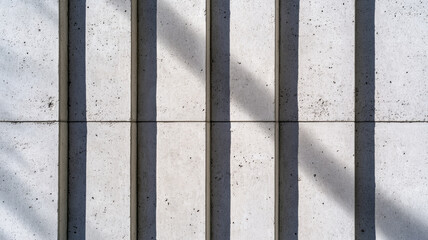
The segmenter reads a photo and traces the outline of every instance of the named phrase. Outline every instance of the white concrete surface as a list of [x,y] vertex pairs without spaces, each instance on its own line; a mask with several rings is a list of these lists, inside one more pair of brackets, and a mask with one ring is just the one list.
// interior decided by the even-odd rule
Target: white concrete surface
[[157,86],[156,90],[157,120],[162,121],[204,121],[206,112],[205,95],[206,82],[205,81],[206,31],[205,27],[206,23],[205,18],[205,0],[199,0],[183,1],[177,0],[158,0],[157,5]]
[[49,0],[45,1],[2,1],[0,11],[0,116],[0,120],[7,121],[47,121],[58,120],[58,67],[59,45],[59,33],[58,29],[59,9],[57,0]]
[[376,210],[376,239],[425,239],[428,233],[428,211],[427,207],[428,189],[427,181],[428,161],[428,123],[377,123],[375,130],[375,156]]
[[428,23],[427,19],[428,11],[428,2],[415,0],[383,1],[375,1],[375,44],[376,58],[375,63],[376,93],[375,97],[376,109],[375,116],[378,121],[428,121],[428,83],[426,80],[428,77],[428,49],[427,45],[428,37]]
[[91,122],[89,123],[70,123],[70,182],[71,195],[69,194],[70,211],[69,224],[69,239],[118,239],[130,239],[130,164],[131,160],[130,153],[130,123],[109,123]]
[[[285,181],[280,182],[280,200],[285,201],[280,207],[280,216],[286,216],[290,219],[280,218],[281,228],[287,228],[297,223],[292,221],[298,221],[297,233],[282,229],[282,238],[287,239],[331,239],[354,239],[354,128],[354,123],[330,123],[300,123],[298,129],[298,137],[295,131],[297,131],[295,123],[283,123],[281,127],[280,150],[288,152],[282,152],[280,161],[282,174],[299,174],[295,182]],[[283,197],[290,193],[286,191],[293,191],[298,197],[296,202],[296,196]],[[298,208],[297,217],[290,212]],[[283,176],[286,180],[288,176]]]
[[230,239],[274,239],[275,189],[275,179],[274,170],[275,162],[274,157],[275,153],[274,146],[274,123],[258,123],[254,122],[250,123],[234,122],[231,125],[230,168],[230,183],[231,187],[230,212]]
[[58,206],[58,123],[0,123],[0,235],[0,239],[57,239],[58,216],[57,212]]
[[275,55],[275,0],[263,1],[250,1],[238,0],[230,2],[230,106],[230,120],[235,121],[253,121],[274,120],[274,97],[275,81],[274,77]]
[[[77,10],[70,9],[73,13],[72,20],[75,22],[70,24],[71,31],[84,30],[86,33],[78,34],[74,33],[77,37],[72,39],[75,46],[78,41],[83,41],[84,49],[77,49],[71,48],[70,84],[71,94],[76,95],[70,98],[70,120],[79,121],[90,120],[88,121],[116,120],[125,121],[130,120],[131,100],[131,0],[120,1],[106,0],[86,0],[86,10],[81,7],[82,3],[75,3],[69,7],[79,6]],[[84,66],[75,66],[85,62]]]
[[[298,28],[298,64],[294,67],[298,68],[298,75],[286,81],[296,81],[297,89],[291,91],[281,88],[281,102],[286,103],[297,96],[298,104],[298,111],[287,112],[287,108],[281,108],[280,120],[321,121],[347,120],[352,121],[354,117],[354,33],[354,0],[334,1],[318,1],[300,1],[298,10],[294,7],[283,12],[283,14],[292,11],[299,11],[298,21],[289,17],[288,21],[294,21],[296,25],[287,27],[289,31],[294,31],[293,28]],[[280,32],[283,39],[291,41],[293,37],[285,37],[291,32]],[[296,64],[291,59],[283,64]],[[288,47],[294,48],[296,45],[287,46],[290,42],[282,42]],[[282,71],[281,76],[286,76],[288,72]],[[288,57],[283,55],[279,59],[285,59]],[[295,69],[288,69],[289,72]],[[283,69],[287,68],[283,65]]]
[[156,150],[157,154],[156,171],[156,229],[157,239],[205,239],[205,148],[205,123],[157,123],[157,141]]

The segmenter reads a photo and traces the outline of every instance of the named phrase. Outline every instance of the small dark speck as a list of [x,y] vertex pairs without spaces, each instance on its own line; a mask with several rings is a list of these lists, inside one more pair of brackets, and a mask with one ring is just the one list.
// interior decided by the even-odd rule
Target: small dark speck
[[312,175],[315,177],[316,177],[316,174]]
[[365,232],[365,230],[363,229],[361,229],[361,232]]

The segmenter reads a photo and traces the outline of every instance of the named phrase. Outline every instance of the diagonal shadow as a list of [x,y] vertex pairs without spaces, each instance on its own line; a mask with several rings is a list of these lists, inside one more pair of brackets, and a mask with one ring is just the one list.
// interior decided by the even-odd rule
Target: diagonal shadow
[[[421,222],[405,212],[405,210],[396,205],[390,200],[379,200],[381,205],[388,206],[391,212],[396,212],[400,214],[396,222],[399,223],[412,222],[420,236],[428,236],[428,228],[425,223]],[[347,200],[348,196],[344,196],[337,190],[343,188],[342,183],[340,185],[333,181],[325,182],[319,181],[320,185],[322,183],[325,188],[333,195],[336,202],[349,212],[353,212],[354,210]],[[189,66],[198,66],[197,59],[190,57],[185,49],[180,49],[174,43],[174,39],[168,38],[161,41],[169,46],[168,47],[173,48],[181,54],[181,59],[184,61],[190,61]],[[157,7],[162,9],[162,11],[170,13],[164,15],[166,21],[174,21],[184,24],[183,20],[166,4],[159,2]],[[273,99],[272,95],[262,90],[263,88],[260,81],[255,81],[255,77],[250,77],[249,80],[254,88],[254,96],[258,96],[263,95],[262,99]],[[399,228],[392,226],[381,225],[377,228],[392,239],[398,239],[401,234],[397,232]],[[262,116],[258,115],[258,113],[254,113],[249,107],[244,104],[244,97],[234,95],[233,100],[240,104],[250,115],[256,119],[262,119]],[[310,142],[314,145],[314,149],[323,147],[309,141],[311,137],[302,132],[300,130],[298,138],[309,143]],[[196,39],[199,41],[204,41],[203,36],[197,36],[192,30],[185,30],[185,34],[191,38]],[[240,67],[239,70],[243,76],[253,76],[251,72],[243,67]],[[347,181],[349,190],[354,188],[353,182],[355,181],[349,175]],[[302,171],[306,171],[311,172],[311,166],[305,165],[301,165]],[[323,170],[326,174],[335,170],[325,168]],[[314,151],[305,156],[317,157]],[[331,161],[335,161],[332,155],[326,155]],[[291,96],[297,95],[297,87],[296,92],[290,91]],[[196,52],[204,52],[204,49],[197,49]],[[189,68],[190,71],[195,71],[199,68]],[[183,29],[176,29],[177,33],[184,30]],[[291,145],[290,148],[297,149],[296,146]],[[296,129],[292,130],[296,135]],[[161,38],[166,37],[161,35],[159,37]],[[233,62],[233,57],[229,60]],[[291,9],[296,7],[293,5]],[[296,30],[289,30],[292,32]]]

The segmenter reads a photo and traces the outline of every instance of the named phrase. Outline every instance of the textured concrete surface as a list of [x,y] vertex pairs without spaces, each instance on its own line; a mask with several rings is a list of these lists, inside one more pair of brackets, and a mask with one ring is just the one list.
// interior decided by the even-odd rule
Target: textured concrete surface
[[274,239],[275,176],[274,171],[275,162],[274,157],[275,153],[274,146],[274,123],[243,123],[235,122],[231,124],[230,167],[230,187],[231,191],[230,212],[230,239]]
[[0,223],[0,239],[57,239],[58,201],[58,123],[0,123]]
[[157,86],[156,90],[157,120],[162,121],[185,121],[189,120],[196,121],[204,121],[206,112],[205,96],[205,90],[206,86],[205,79],[205,60],[206,54],[205,37],[206,33],[205,24],[205,0],[182,1],[176,0],[169,1],[165,0],[159,0],[157,3],[157,20],[156,24],[157,34]]
[[428,83],[426,80],[428,77],[428,49],[427,45],[428,37],[428,25],[427,21],[428,9],[428,2],[415,0],[385,1],[377,1],[375,5],[375,52],[376,56],[375,63],[375,75],[376,93],[375,97],[376,111],[376,120],[385,121],[428,121]]
[[[355,9],[353,0],[343,1],[299,1],[293,1],[283,4],[281,10],[282,15],[281,42],[281,63],[280,73],[281,79],[280,100],[282,106],[294,106],[292,107],[281,107],[280,118],[285,121],[316,121],[353,120],[354,116],[354,22]],[[298,107],[298,111],[293,109]],[[296,52],[298,48],[298,57]]]
[[121,1],[105,0],[101,1],[93,0],[80,1],[70,2],[70,56],[69,62],[70,66],[70,81],[69,92],[73,94],[69,100],[69,114],[70,120],[81,121],[119,120],[124,121],[130,120],[131,102],[131,19],[130,14],[131,0]]
[[280,170],[281,174],[280,183],[280,239],[354,239],[354,123],[336,123],[330,122],[328,123],[299,123],[285,123],[281,124],[280,147]]
[[130,239],[130,127],[130,123],[102,123],[93,122],[89,123],[70,123],[70,140],[69,165],[70,169],[69,186],[69,212],[68,235],[69,239],[114,239]]
[[43,121],[58,119],[58,60],[59,50],[58,17],[59,13],[57,0],[49,0],[47,1],[2,1],[0,12],[0,101],[0,120],[15,121],[28,121],[32,120]]
[[426,206],[426,200],[428,196],[427,174],[428,168],[428,124],[424,123],[377,123],[375,130],[376,151],[375,156],[376,210],[376,239],[425,239],[428,234],[428,210]]
[[157,154],[156,169],[156,229],[157,239],[204,239],[205,235],[205,149],[205,123],[158,123],[157,128],[157,141],[156,150]]
[[[275,53],[275,1],[271,0],[262,2],[258,1],[247,1],[239,0],[230,2],[230,78],[230,120],[235,121],[251,121],[274,120],[274,95],[275,81],[274,77]],[[242,23],[243,19],[245,19],[245,24]],[[226,39],[229,36],[223,35]]]

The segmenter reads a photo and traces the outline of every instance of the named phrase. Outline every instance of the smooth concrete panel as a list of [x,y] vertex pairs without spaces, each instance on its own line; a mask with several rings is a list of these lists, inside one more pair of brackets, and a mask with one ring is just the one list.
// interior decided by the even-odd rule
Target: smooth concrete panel
[[282,123],[280,133],[280,239],[354,239],[354,123]]
[[58,0],[36,1],[14,1],[2,1],[0,13],[0,120],[13,121],[28,121],[35,120],[39,121],[58,120],[58,95],[59,81],[58,77],[59,51],[59,5]]
[[[275,102],[274,98],[275,84],[275,0],[261,1],[254,1],[238,0],[236,1],[230,1],[230,46],[225,46],[230,48],[230,75],[229,79],[230,85],[230,120],[239,121],[251,121],[274,120],[274,114]],[[222,14],[220,10],[213,13],[216,14]],[[223,74],[220,72],[215,72],[212,74]],[[225,35],[228,32],[223,31]],[[222,36],[226,38],[229,36]]]
[[401,0],[397,1],[387,0],[377,0],[375,4],[375,78],[376,89],[375,102],[376,109],[375,114],[376,120],[389,121],[424,121],[428,120],[428,83],[426,80],[428,77],[428,49],[427,45],[428,37],[428,2],[416,0]]
[[354,42],[355,30],[354,26],[355,6],[354,0],[334,1],[315,0],[311,1],[293,1],[280,5],[281,16],[280,43],[280,97],[281,105],[280,116],[281,120],[290,121],[300,120],[305,121],[315,121],[354,120]]
[[[275,128],[273,123],[252,123],[232,122],[230,130],[231,137],[230,146],[230,217],[230,239],[274,239],[275,189],[275,172],[274,168],[275,164],[274,133]],[[215,123],[219,126],[228,123]]]
[[58,123],[0,123],[0,227],[0,239],[57,239],[58,227],[58,136],[59,127]]
[[70,84],[69,89],[70,96],[69,101],[70,108],[69,113],[70,120],[80,121],[119,120],[123,121],[130,120],[131,102],[131,0],[120,1],[108,0],[87,0],[85,1],[70,1],[69,11],[70,21],[69,26],[70,30],[69,63],[69,80]]
[[205,168],[206,164],[205,155],[205,123],[192,123],[186,122],[176,123],[157,123],[156,162],[156,239],[205,239]]
[[425,239],[428,235],[428,211],[427,207],[428,191],[427,177],[428,165],[428,123],[377,123],[375,130],[375,140],[376,146],[375,151],[375,167],[376,201],[375,206],[376,212],[375,216],[376,222],[376,239]]
[[92,123],[70,123],[69,128],[69,160],[69,206],[68,239],[130,239],[130,171],[131,158],[130,153],[130,123]]
[[[205,62],[206,54],[206,15],[205,0],[193,0],[189,1],[171,0],[159,0],[157,3],[156,25],[151,27],[156,27],[157,44],[156,48],[157,54],[157,73],[156,90],[157,120],[164,121],[168,121],[205,120],[206,108],[205,100],[206,96],[205,93],[206,83],[205,78],[206,66]],[[151,47],[143,45],[143,48]]]

